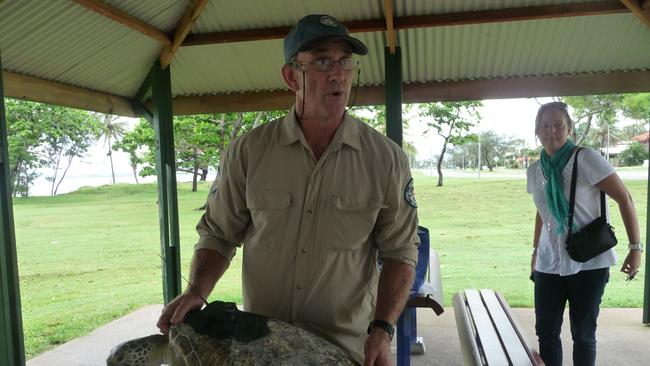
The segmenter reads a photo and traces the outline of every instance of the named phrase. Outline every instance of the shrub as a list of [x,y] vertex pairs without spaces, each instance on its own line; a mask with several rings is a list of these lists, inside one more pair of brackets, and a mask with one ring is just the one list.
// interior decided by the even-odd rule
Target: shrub
[[637,141],[635,141],[626,149],[619,154],[619,159],[621,166],[635,166],[642,165],[644,160],[648,158],[648,153],[645,147]]

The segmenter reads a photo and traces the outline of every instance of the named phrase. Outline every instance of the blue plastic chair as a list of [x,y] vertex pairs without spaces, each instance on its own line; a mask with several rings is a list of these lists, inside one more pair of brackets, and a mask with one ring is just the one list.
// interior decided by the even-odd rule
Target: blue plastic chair
[[416,308],[431,308],[438,316],[444,312],[442,297],[442,289],[439,260],[436,252],[430,249],[429,232],[426,228],[418,226],[418,235],[420,239],[420,244],[418,248],[418,261],[415,272],[415,278],[408,302],[397,323],[397,366],[410,366],[410,354],[423,354],[425,349],[421,339],[417,337],[417,325]]

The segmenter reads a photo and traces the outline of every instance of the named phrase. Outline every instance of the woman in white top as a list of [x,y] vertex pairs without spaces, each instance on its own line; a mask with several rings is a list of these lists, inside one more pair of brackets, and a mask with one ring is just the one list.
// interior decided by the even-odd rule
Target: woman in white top
[[[536,116],[535,132],[543,146],[539,161],[531,164],[527,171],[527,190],[532,196],[537,209],[534,231],[534,248],[531,261],[531,271],[535,286],[536,332],[539,340],[540,354],[547,366],[562,365],[562,349],[560,333],[565,306],[568,300],[573,344],[573,365],[595,365],[596,353],[596,323],[605,286],[609,279],[609,267],[616,263],[616,255],[613,248],[585,262],[576,262],[569,257],[565,247],[573,157],[577,149],[569,138],[573,126],[565,104],[559,101],[541,105]],[[577,159],[578,165],[573,226],[574,232],[590,223],[600,215],[600,190],[617,203],[624,223],[629,243],[629,251],[620,270],[632,278],[637,271],[641,260],[642,247],[637,216],[630,194],[610,164],[592,149],[582,149]],[[607,217],[609,223],[609,211]]]

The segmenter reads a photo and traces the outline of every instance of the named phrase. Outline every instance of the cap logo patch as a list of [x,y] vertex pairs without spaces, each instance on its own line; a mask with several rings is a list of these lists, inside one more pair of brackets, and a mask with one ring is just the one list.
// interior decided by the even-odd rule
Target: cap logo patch
[[407,204],[413,208],[417,208],[413,183],[413,178],[411,178],[406,185],[404,191],[404,198]]
[[321,16],[320,18],[320,22],[321,24],[326,26],[335,28],[339,26],[338,25],[337,21],[333,18],[329,16]]

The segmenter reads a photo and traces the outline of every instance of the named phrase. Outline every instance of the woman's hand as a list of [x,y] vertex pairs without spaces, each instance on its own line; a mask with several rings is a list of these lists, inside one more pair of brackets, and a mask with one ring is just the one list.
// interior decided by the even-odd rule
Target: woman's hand
[[621,272],[627,274],[630,279],[636,274],[640,265],[641,260],[641,256],[642,250],[630,250],[623,263],[621,270]]

